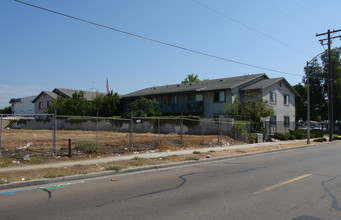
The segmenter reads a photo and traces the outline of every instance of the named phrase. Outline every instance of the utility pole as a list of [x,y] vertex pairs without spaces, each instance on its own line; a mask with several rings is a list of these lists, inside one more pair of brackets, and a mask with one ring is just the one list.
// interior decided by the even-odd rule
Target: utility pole
[[306,70],[307,86],[307,144],[310,144],[310,86],[309,77],[310,79],[309,74],[309,62],[307,62],[306,66]]
[[341,29],[331,31],[328,29],[327,33],[316,34],[316,37],[321,36],[327,35],[327,37],[328,38],[319,40],[321,43],[321,45],[324,45],[324,41],[327,41],[328,49],[327,54],[328,52],[328,56],[327,75],[327,79],[328,107],[328,112],[329,130],[329,141],[333,141],[333,131],[334,127],[333,116],[333,79],[331,65],[331,40],[336,38],[340,38],[341,40],[341,35],[332,37],[330,35],[333,33],[340,32],[341,30]]

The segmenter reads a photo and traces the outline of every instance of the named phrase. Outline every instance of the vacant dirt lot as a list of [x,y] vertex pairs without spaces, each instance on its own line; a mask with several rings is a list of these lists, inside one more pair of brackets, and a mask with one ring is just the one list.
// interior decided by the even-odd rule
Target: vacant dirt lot
[[[12,159],[4,158],[0,159],[0,167],[23,167],[30,166],[34,164],[38,164],[43,165],[47,163],[52,164],[49,167],[36,169],[21,170],[3,171],[0,168],[1,175],[0,184],[5,184],[13,182],[18,182],[46,178],[52,178],[72,175],[106,171],[107,170],[118,170],[140,166],[153,165],[178,162],[180,161],[197,160],[207,160],[206,155],[210,154],[211,158],[241,154],[268,151],[301,146],[307,146],[306,142],[291,143],[278,143],[274,142],[271,146],[264,146],[242,149],[228,150],[214,151],[210,151],[207,153],[201,153],[199,149],[193,150],[193,153],[185,155],[178,155],[174,152],[168,156],[151,158],[143,158],[141,154],[131,159],[121,160],[111,162],[99,163],[96,159],[101,156],[89,158],[89,154],[86,158],[66,158],[69,160],[76,161],[75,165],[66,165],[55,167],[56,163],[65,165],[63,157],[48,157],[44,156],[32,157],[30,161],[23,161],[19,164],[13,163]],[[85,163],[80,160],[86,160],[91,163]],[[312,142],[311,144],[316,144],[316,142]]]
[[[96,131],[64,130],[58,130],[56,133],[56,145],[57,155],[63,156],[68,154],[68,140],[71,139],[71,150],[73,157],[82,157],[82,152],[76,151],[74,142],[81,140],[89,140],[96,141],[97,139],[101,149],[99,155],[103,156],[115,154],[123,154],[130,150],[130,133],[121,133],[106,131],[99,131],[97,134]],[[53,135],[52,130],[3,129],[2,138],[2,151],[3,157],[7,157],[20,159],[27,155],[41,154],[48,155],[52,155]],[[216,135],[207,136],[193,135],[183,135],[181,144],[180,141],[181,137],[177,134],[162,134],[142,133],[144,134],[134,133],[132,138],[134,151],[146,151],[150,150],[165,151],[169,150],[173,151],[190,148],[198,148],[218,145],[218,136]],[[229,137],[223,136],[222,141],[223,145],[227,144],[231,145],[240,144],[241,142],[236,141]]]

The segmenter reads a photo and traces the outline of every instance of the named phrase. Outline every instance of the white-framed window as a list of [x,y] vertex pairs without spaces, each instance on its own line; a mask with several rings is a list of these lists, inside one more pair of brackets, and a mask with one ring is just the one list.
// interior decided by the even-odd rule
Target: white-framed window
[[225,102],[225,92],[223,91],[216,91],[218,92],[214,92],[214,102]]
[[269,99],[270,103],[275,104],[276,104],[277,101],[276,94],[275,92],[270,92],[270,101]]
[[290,117],[288,116],[284,116],[284,126],[286,127],[290,127]]
[[284,105],[289,105],[290,101],[290,96],[288,95],[284,95]]

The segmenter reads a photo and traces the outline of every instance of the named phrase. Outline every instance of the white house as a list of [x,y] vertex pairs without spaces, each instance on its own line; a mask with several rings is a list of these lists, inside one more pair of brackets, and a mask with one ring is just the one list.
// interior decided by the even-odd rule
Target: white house
[[8,102],[11,104],[12,114],[19,114],[24,115],[31,114],[35,114],[35,105],[32,101],[37,97],[35,96],[31,96],[27,97],[17,98],[13,98]]

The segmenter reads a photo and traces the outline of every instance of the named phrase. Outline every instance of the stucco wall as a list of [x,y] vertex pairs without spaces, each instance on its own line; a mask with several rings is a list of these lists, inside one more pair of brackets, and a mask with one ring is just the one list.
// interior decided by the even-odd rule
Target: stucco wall
[[[38,114],[43,114],[47,113],[47,103],[48,101],[52,102],[52,98],[48,95],[47,94],[43,94],[39,97],[38,98],[35,103],[35,113]],[[39,103],[42,102],[43,104],[42,109],[39,109]]]

